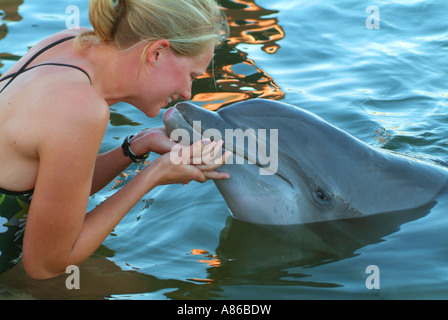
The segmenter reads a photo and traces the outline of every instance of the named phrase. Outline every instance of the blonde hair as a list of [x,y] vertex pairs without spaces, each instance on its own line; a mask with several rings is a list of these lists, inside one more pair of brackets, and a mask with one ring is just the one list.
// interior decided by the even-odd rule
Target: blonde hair
[[181,55],[192,56],[200,54],[210,43],[216,45],[222,41],[223,37],[227,36],[229,31],[226,17],[215,0],[90,0],[89,7],[89,18],[94,31],[81,34],[76,41],[78,46],[86,43],[91,45],[96,42],[113,42],[118,49],[126,50],[142,43],[147,43],[142,59],[151,44],[156,41],[162,39],[169,40],[172,51]]

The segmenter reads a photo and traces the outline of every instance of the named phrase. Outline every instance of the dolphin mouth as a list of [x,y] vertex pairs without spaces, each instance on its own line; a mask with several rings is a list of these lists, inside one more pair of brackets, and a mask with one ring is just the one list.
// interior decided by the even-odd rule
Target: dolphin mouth
[[[170,133],[175,129],[181,128],[187,130],[190,134],[190,143],[195,142],[194,138],[207,139],[214,141],[215,137],[210,134],[206,134],[207,130],[200,126],[200,132],[196,130],[198,127],[194,125],[193,120],[189,117],[185,117],[182,112],[178,110],[177,106],[181,104],[177,104],[177,105],[168,109],[167,110],[164,115],[164,121],[165,125]],[[244,150],[238,149],[233,146],[229,146],[224,139],[225,135],[222,131],[218,129],[221,133],[221,138],[224,142],[222,149],[225,151],[229,151],[251,163],[256,164],[261,167],[263,166],[253,161],[247,154]],[[226,120],[221,119],[223,122],[228,123],[224,121]],[[179,143],[179,141],[173,140],[174,141]],[[229,124],[229,129],[231,126]]]
[[[209,139],[212,141],[216,138],[212,135],[205,134],[207,130],[200,126],[200,132],[196,130],[198,126],[194,126],[193,122],[194,120],[184,116],[181,111],[177,110],[177,105],[168,109],[167,109],[164,115],[164,123],[167,129],[169,134],[176,129],[183,129],[187,130],[190,134],[190,138],[190,143],[195,142],[193,137],[198,137],[202,139]],[[230,147],[226,144],[223,133],[221,133],[222,140],[224,141],[222,148],[223,150],[232,152],[234,154],[243,158],[248,161],[250,161],[245,153]],[[170,138],[174,141],[178,143],[183,141],[174,140],[171,136]]]
[[[188,116],[184,116],[184,113],[177,108],[183,104],[179,103],[176,105],[166,110],[163,118],[165,126],[169,134],[176,129],[183,129],[189,132],[190,136],[190,143],[194,142],[198,139],[209,139],[213,141],[215,137],[211,134],[206,134],[209,128],[199,127],[200,131],[197,131],[198,127],[194,125],[193,121],[201,121],[199,120],[195,120]],[[226,125],[224,129],[221,124],[221,130],[216,129],[221,132],[221,138],[224,142],[223,147],[222,145],[223,152],[230,151],[234,156],[245,160],[249,164],[253,164],[265,171],[265,174],[272,175],[276,175],[285,181],[290,187],[294,189],[294,185],[283,175],[276,170],[273,170],[267,163],[263,164],[259,162],[256,155],[249,155],[249,152],[244,148],[238,148],[232,144],[227,143],[226,144],[224,130],[233,128],[233,126],[219,116],[219,120]],[[209,112],[201,108],[205,115]],[[169,137],[174,141],[180,143],[171,137]],[[211,117],[215,115],[210,115]]]

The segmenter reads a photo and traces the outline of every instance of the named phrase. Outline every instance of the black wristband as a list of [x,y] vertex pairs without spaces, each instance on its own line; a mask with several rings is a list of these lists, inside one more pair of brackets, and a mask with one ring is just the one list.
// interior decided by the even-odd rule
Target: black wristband
[[135,155],[133,151],[131,149],[131,145],[130,141],[134,136],[135,135],[130,135],[125,138],[121,147],[125,156],[130,158],[134,163],[143,163],[149,156],[149,152],[145,154],[141,155]]

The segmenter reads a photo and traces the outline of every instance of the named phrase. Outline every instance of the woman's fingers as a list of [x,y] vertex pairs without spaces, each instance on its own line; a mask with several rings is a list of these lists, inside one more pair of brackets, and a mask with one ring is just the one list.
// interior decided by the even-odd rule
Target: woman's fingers
[[222,154],[222,147],[224,142],[221,140],[217,142],[212,142],[205,146],[203,150],[202,151],[202,163],[206,165],[209,165],[214,163],[219,164],[223,164],[221,156]]
[[[201,156],[197,157],[196,155],[201,155],[203,141],[199,140],[189,146],[183,146],[179,144],[175,144],[172,148],[170,152],[170,158],[172,163],[176,165],[181,164],[201,164]],[[196,157],[198,159],[195,159],[195,155]]]
[[223,141],[198,140],[190,146],[185,147],[180,145],[176,145],[172,150],[171,158],[174,164],[191,164],[200,166],[203,165],[220,165],[224,164],[224,160],[228,158],[228,154],[223,154],[222,151]]
[[220,156],[207,164],[198,165],[197,167],[203,171],[210,171],[215,170],[225,163],[227,159],[231,156],[232,153],[230,151],[226,151],[225,153],[218,155]]
[[226,160],[230,157],[232,153],[228,151],[222,153],[223,141],[199,140],[189,146],[185,146],[177,145],[172,148],[170,155],[171,163],[175,165],[192,165],[192,170],[197,170],[194,178],[191,176],[189,181],[194,180],[200,182],[204,182],[210,179],[223,179],[231,177],[227,173],[214,171],[224,164]]
[[226,179],[230,178],[230,176],[228,173],[215,171],[203,171],[204,176],[207,180],[211,179],[215,180]]

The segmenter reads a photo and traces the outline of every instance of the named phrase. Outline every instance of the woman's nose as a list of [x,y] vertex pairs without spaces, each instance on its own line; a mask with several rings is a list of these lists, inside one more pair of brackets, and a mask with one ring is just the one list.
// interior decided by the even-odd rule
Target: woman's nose
[[191,85],[181,94],[181,98],[184,100],[190,100],[191,98],[191,92],[192,90]]

